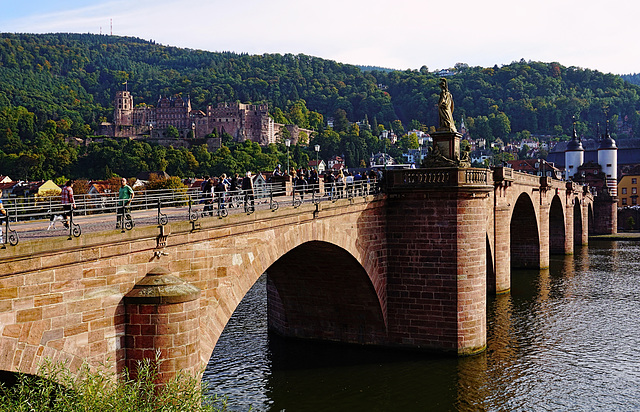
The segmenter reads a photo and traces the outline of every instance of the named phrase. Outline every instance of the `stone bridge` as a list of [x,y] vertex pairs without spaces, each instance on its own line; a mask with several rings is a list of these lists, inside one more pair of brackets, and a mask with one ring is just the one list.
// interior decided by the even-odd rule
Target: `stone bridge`
[[587,244],[588,232],[615,231],[615,203],[598,207],[592,193],[578,185],[499,169],[426,169],[389,171],[385,194],[276,210],[202,220],[199,229],[184,221],[163,226],[137,227],[130,232],[106,231],[71,239],[33,240],[0,250],[0,370],[33,373],[44,358],[68,362],[73,370],[88,361],[90,365],[107,364],[117,372],[143,358],[153,358],[157,350],[163,359],[161,379],[168,379],[178,371],[199,373],[210,357],[220,335],[240,301],[262,273],[267,273],[269,327],[284,336],[446,352],[461,355],[474,354],[486,347],[486,294],[508,292],[511,267],[547,267],[550,253],[572,253],[574,244]]

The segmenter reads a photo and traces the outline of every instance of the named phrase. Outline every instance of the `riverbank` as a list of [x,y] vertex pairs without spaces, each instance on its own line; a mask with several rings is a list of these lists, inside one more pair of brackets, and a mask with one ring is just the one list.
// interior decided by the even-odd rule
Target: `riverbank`
[[633,231],[635,232],[620,232],[616,234],[606,235],[597,235],[589,236],[589,240],[614,240],[629,241],[640,240],[640,232]]

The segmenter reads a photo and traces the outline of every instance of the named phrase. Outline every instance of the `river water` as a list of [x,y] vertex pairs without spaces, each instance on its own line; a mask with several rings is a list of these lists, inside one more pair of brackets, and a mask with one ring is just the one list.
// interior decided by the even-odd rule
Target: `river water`
[[369,350],[343,345],[315,344],[283,341],[267,333],[265,278],[260,279],[238,307],[216,346],[203,380],[209,384],[212,392],[228,396],[231,411],[307,411],[629,411],[640,410],[640,315],[640,242],[591,241],[589,248],[578,248],[573,256],[551,256],[550,269],[537,271],[513,271],[511,293],[488,298],[488,349],[483,353],[469,358],[460,358]]

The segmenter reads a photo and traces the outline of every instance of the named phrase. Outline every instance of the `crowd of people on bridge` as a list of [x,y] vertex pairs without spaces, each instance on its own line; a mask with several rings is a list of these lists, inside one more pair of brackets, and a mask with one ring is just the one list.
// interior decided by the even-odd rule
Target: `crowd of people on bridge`
[[[353,173],[341,170],[335,171],[327,171],[322,178],[317,170],[303,168],[293,169],[288,173],[283,171],[279,164],[266,181],[278,189],[271,189],[281,194],[285,193],[285,182],[290,180],[294,198],[298,195],[303,202],[306,195],[312,194],[319,195],[322,191],[320,186],[331,200],[335,199],[361,195],[369,192],[378,186],[382,178],[382,171],[373,169],[364,174],[357,171]],[[206,176],[200,186],[201,196],[201,201],[204,205],[203,213],[213,215],[215,204],[219,210],[226,207],[238,207],[241,202],[254,207],[256,194],[254,188],[254,179],[262,173],[254,176],[251,172],[247,172],[246,176],[242,177],[237,173],[232,176],[228,176],[224,173],[218,177],[212,177]]]

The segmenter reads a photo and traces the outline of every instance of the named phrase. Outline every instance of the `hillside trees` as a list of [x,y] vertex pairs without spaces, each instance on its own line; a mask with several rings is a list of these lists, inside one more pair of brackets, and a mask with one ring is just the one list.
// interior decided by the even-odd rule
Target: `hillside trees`
[[[419,70],[380,70],[364,71],[354,66],[305,55],[215,53],[164,46],[136,38],[82,34],[0,34],[0,163],[3,173],[15,173],[21,178],[40,178],[62,176],[95,178],[116,175],[132,176],[142,170],[164,170],[184,176],[197,176],[207,171],[236,172],[268,170],[287,159],[281,141],[289,136],[285,128],[277,144],[268,149],[236,144],[228,134],[221,133],[223,148],[212,154],[205,148],[183,149],[163,148],[140,142],[108,139],[103,143],[77,147],[64,143],[96,133],[100,122],[112,119],[114,93],[126,87],[134,95],[136,104],[156,105],[159,95],[188,94],[195,109],[226,101],[265,104],[276,122],[314,129],[310,144],[320,144],[322,159],[344,154],[350,167],[357,167],[373,153],[382,151],[383,143],[377,138],[384,127],[400,133],[404,128],[430,130],[437,124],[438,75],[424,67]],[[608,113],[612,134],[617,138],[616,119],[627,122],[635,138],[640,136],[640,87],[611,74],[553,63],[522,61],[486,68],[458,64],[449,70],[449,86],[456,104],[455,119],[464,118],[473,138],[513,140],[526,130],[534,134],[548,134],[565,140],[570,134],[574,115],[578,133],[593,137]],[[297,165],[302,166],[311,153],[303,144],[290,149]],[[388,146],[389,153],[396,158],[401,147],[414,146],[400,136],[401,145]],[[351,125],[358,120],[368,123],[370,118],[372,131],[365,127],[355,130]],[[325,118],[334,119],[334,129],[325,129]]]

